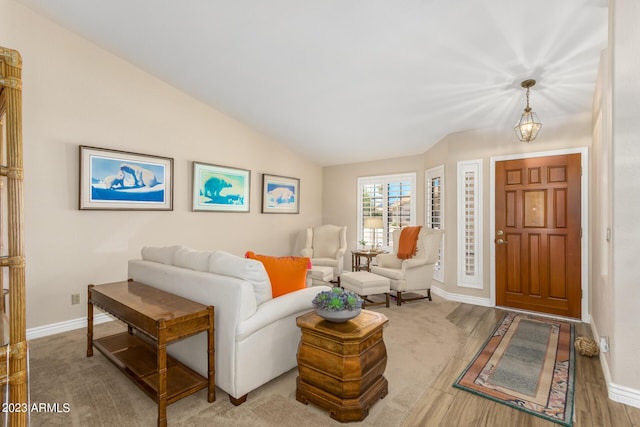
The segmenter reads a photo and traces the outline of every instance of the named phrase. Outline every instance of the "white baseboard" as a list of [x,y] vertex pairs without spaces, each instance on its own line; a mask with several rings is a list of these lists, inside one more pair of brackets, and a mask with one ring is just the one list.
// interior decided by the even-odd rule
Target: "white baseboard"
[[[624,404],[638,408],[640,408],[640,390],[633,389],[613,383],[611,376],[607,358],[603,353],[599,353],[599,358],[608,392],[608,397],[612,400]],[[594,323],[592,318],[590,324],[594,340],[598,343],[600,342],[600,337],[595,321]]]
[[489,298],[482,298],[459,294],[450,293],[436,286],[432,285],[430,290],[435,294],[444,298],[450,301],[465,303],[482,306],[491,307],[491,302]]
[[623,386],[615,384],[610,382],[608,385],[608,395],[611,400],[631,406],[638,408],[640,408],[640,391]]
[[[87,317],[79,318],[52,324],[27,329],[25,337],[29,340],[43,337],[73,330],[87,327]],[[108,322],[114,320],[114,318],[104,313],[94,315],[93,324],[99,324]]]
[[[607,359],[603,354],[604,353],[599,353],[599,358],[601,366],[607,387],[607,389],[612,382],[610,372]],[[600,336],[597,327],[595,323],[592,318],[590,326],[594,340],[598,343],[600,342]]]

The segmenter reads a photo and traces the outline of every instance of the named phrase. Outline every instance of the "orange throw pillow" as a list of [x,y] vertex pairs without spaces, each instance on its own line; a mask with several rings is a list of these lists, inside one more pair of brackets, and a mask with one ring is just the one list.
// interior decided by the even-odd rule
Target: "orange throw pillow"
[[310,265],[310,259],[305,257],[296,257],[292,256],[276,257],[256,254],[251,251],[247,251],[244,257],[262,262],[269,277],[271,284],[273,298],[301,289],[306,288],[306,280],[307,270]]

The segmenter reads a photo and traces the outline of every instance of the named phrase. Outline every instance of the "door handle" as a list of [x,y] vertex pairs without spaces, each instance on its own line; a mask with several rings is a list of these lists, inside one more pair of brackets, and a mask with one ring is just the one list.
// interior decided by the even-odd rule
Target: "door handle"
[[509,242],[502,239],[498,239],[494,241],[499,245],[504,244],[509,244],[507,243]]

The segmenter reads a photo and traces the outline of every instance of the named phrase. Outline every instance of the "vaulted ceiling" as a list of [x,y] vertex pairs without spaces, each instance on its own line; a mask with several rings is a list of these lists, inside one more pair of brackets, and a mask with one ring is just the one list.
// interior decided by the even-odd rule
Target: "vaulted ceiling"
[[539,81],[531,91],[531,105],[544,123],[539,139],[544,137],[545,127],[562,126],[568,119],[591,111],[600,51],[607,46],[607,0],[407,0],[403,1],[375,0],[134,0],[16,0],[196,98],[291,147],[295,151],[324,166],[422,153],[449,133],[481,128],[499,128],[517,140],[512,130],[525,105],[525,94],[519,82],[530,77]]

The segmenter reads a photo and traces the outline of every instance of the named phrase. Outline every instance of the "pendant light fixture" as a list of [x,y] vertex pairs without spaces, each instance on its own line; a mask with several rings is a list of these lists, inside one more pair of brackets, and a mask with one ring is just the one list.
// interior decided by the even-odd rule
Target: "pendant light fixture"
[[531,109],[529,105],[529,98],[530,88],[535,85],[536,81],[532,79],[529,79],[522,82],[521,86],[526,89],[526,107],[519,122],[514,128],[515,133],[521,141],[529,143],[535,139],[542,125],[536,114]]

